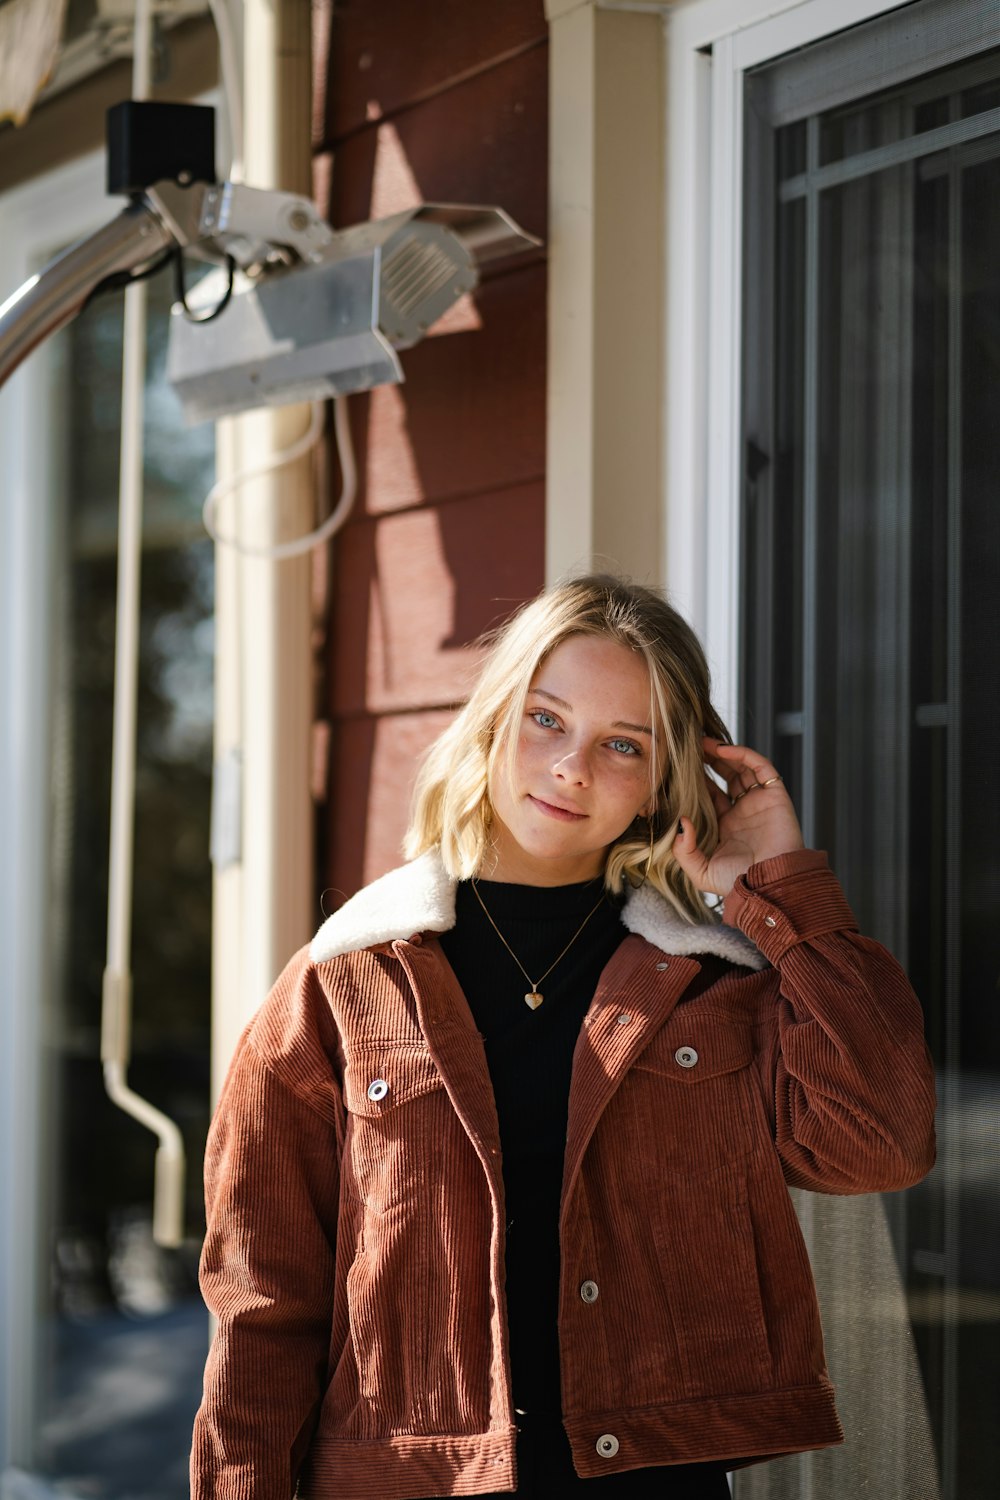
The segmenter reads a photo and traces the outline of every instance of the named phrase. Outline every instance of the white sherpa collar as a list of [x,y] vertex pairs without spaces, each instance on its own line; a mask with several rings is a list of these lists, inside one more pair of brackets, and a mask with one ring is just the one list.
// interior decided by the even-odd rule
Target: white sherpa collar
[[[419,932],[445,932],[454,926],[456,918],[456,882],[445,870],[438,850],[430,850],[415,860],[392,871],[362,889],[324,923],[311,943],[310,955],[315,964],[381,943],[407,939]],[[683,922],[655,888],[641,886],[629,891],[622,912],[623,926],[672,956],[692,956],[709,953],[754,970],[765,968],[768,961],[741,931],[725,925],[695,925]]]
[[672,956],[693,956],[709,953],[733,963],[756,970],[766,968],[768,961],[751,940],[739,929],[721,923],[704,925],[684,922],[655,888],[644,884],[629,890],[622,911],[622,922],[626,928]]

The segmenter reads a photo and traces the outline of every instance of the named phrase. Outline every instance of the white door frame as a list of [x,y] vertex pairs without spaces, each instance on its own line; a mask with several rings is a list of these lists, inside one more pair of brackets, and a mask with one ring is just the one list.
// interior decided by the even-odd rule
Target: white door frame
[[667,234],[665,468],[665,580],[672,600],[693,624],[705,646],[713,676],[713,697],[725,721],[738,733],[740,545],[740,441],[742,221],[742,117],[744,73],[767,60],[899,7],[907,0],[691,0],[671,8],[666,17]]

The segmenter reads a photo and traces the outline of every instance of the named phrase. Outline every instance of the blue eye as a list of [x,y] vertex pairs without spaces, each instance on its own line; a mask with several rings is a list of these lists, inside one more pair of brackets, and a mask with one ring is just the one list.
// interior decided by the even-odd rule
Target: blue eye
[[625,739],[615,739],[610,742],[612,748],[618,753],[626,755],[637,755],[640,753],[637,745],[630,741]]
[[543,728],[548,728],[557,727],[558,721],[552,714],[545,710],[530,711],[530,717]]

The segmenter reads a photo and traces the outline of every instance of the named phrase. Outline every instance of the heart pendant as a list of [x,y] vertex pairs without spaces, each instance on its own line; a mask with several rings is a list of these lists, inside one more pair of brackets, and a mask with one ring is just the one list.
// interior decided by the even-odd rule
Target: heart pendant
[[543,1002],[543,995],[534,990],[525,994],[524,997],[525,1002],[532,1010],[536,1010]]

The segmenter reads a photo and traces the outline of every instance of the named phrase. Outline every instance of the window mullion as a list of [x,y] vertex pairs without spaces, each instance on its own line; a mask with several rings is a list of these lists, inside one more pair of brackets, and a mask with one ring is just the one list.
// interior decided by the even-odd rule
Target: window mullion
[[[810,185],[806,203],[805,342],[803,545],[802,633],[803,637],[801,699],[802,713],[802,780],[800,813],[806,846],[815,842],[817,827],[817,780],[816,769],[819,660],[818,617],[818,527],[819,353],[820,321],[820,204],[818,191]],[[819,120],[814,116],[807,125],[807,168],[812,175],[819,162]]]
[[[942,1113],[946,1119],[957,1120],[961,1106],[961,976],[960,951],[962,883],[961,876],[961,743],[960,739],[961,621],[960,553],[962,485],[962,343],[963,274],[962,255],[962,167],[955,154],[950,156],[948,220],[948,488],[947,505],[948,545],[946,722],[945,934],[944,1068],[940,1086]],[[944,1494],[957,1495],[960,1433],[958,1324],[956,1315],[960,1290],[961,1169],[944,1173],[944,1287],[942,1453],[942,1475]]]

